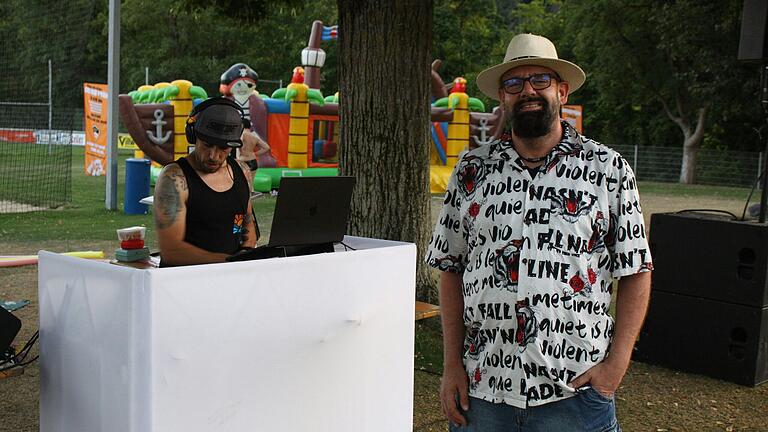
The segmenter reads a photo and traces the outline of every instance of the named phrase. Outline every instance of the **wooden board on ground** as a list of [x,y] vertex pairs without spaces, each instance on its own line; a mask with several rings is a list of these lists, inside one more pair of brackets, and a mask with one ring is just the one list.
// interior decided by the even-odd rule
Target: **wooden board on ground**
[[0,380],[11,377],[21,375],[24,373],[24,367],[16,367],[6,370],[0,370]]
[[440,315],[440,310],[439,306],[434,305],[424,302],[416,301],[415,306],[415,320],[420,320]]

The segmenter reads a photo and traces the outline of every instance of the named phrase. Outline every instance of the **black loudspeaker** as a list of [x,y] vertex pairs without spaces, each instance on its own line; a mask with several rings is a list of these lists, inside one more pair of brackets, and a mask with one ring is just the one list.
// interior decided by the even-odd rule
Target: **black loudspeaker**
[[696,373],[744,385],[755,386],[768,380],[768,308],[757,308],[653,290],[648,315],[636,346],[633,359],[682,371]]
[[0,357],[10,346],[20,329],[21,325],[20,320],[0,306]]
[[745,0],[743,7],[738,59],[745,61],[756,61],[768,59],[768,45],[766,27],[768,23],[768,0]]
[[748,306],[761,307],[768,305],[768,291],[766,282],[768,271],[768,226],[754,222],[734,221],[710,214],[689,212],[676,214],[659,213],[651,215],[651,225],[649,237],[654,266],[652,289]]
[[637,360],[660,365],[687,372],[698,373],[746,385],[756,385],[768,380],[768,291],[766,287],[768,260],[768,226],[758,223],[733,221],[712,214],[711,213],[652,214],[649,238],[654,265],[650,307],[633,357]]

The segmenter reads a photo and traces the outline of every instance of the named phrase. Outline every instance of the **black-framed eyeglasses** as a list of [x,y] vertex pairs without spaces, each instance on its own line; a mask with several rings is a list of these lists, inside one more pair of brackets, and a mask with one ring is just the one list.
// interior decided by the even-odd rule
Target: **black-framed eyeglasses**
[[526,78],[520,77],[510,77],[501,82],[501,86],[507,94],[519,94],[524,88],[526,81],[530,83],[533,89],[538,90],[543,90],[550,87],[553,79],[557,80],[559,77],[555,75],[547,73],[543,73],[539,74],[533,74]]

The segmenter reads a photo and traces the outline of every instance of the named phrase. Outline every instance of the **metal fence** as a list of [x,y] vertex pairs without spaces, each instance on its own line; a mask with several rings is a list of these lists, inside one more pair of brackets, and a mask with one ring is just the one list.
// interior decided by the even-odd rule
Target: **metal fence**
[[[751,187],[757,179],[761,170],[763,153],[728,150],[706,149],[699,149],[695,173],[695,183],[700,184],[747,187]],[[679,181],[683,152],[683,148],[643,147],[628,145],[615,145],[610,147],[618,151],[632,166],[639,181],[675,182]]]

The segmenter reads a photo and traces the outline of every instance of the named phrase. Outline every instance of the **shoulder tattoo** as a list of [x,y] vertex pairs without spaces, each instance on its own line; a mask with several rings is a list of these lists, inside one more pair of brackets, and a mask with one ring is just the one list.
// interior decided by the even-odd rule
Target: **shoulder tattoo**
[[187,183],[182,171],[176,167],[167,169],[162,173],[156,185],[154,206],[155,208],[155,221],[158,229],[164,229],[173,225],[176,221],[178,215],[182,208],[181,193],[187,190]]

